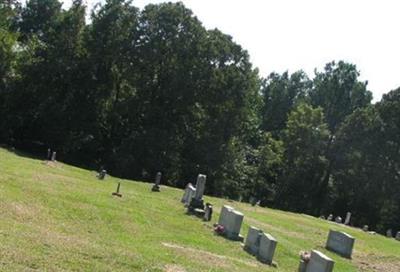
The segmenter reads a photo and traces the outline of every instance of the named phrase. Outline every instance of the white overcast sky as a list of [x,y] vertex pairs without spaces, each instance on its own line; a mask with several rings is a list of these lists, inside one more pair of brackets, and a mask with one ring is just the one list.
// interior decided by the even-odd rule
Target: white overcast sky
[[[321,70],[328,61],[335,60],[344,60],[356,64],[361,73],[361,79],[369,81],[368,88],[374,93],[374,101],[380,100],[382,94],[400,86],[400,0],[394,0],[220,0],[182,0],[186,7],[190,8],[207,29],[217,28],[233,37],[236,42],[249,52],[253,64],[259,68],[261,76],[266,77],[270,72],[275,71],[280,73],[286,71],[293,72],[300,69],[305,70],[309,76],[313,78],[314,68]],[[134,0],[133,4],[142,9],[146,4],[165,2],[158,0]],[[86,0],[89,7],[100,0]],[[64,0],[64,7],[69,7],[71,0]]]

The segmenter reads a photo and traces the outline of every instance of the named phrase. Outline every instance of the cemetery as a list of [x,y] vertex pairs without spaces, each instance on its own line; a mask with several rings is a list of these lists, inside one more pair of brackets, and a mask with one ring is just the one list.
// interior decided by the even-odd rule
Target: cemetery
[[[58,167],[50,167],[38,160],[18,156],[4,149],[0,149],[0,194],[2,219],[0,223],[0,250],[6,254],[0,255],[0,271],[26,270],[30,267],[52,271],[64,270],[95,271],[115,270],[122,271],[144,271],[149,268],[155,271],[207,271],[211,269],[218,271],[303,271],[307,272],[356,271],[382,271],[395,272],[400,262],[400,232],[390,231],[392,238],[381,235],[372,236],[363,230],[347,226],[351,220],[349,215],[343,215],[342,224],[332,215],[332,221],[260,207],[255,205],[211,197],[204,194],[207,187],[207,176],[199,174],[194,185],[188,182],[183,190],[161,185],[161,173],[156,173],[151,189],[149,184],[114,178],[111,173],[107,173],[107,179],[103,180],[95,177],[92,172],[57,162]],[[222,236],[213,234],[215,225],[223,229]],[[187,215],[185,210],[194,214],[201,213],[202,220]],[[299,258],[299,252],[307,250]]]

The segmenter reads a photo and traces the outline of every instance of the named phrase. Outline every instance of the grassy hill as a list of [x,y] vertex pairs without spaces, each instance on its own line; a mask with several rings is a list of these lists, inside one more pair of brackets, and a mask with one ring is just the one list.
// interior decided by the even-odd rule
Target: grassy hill
[[[117,179],[108,176],[103,182],[95,179],[95,173],[60,163],[49,163],[17,155],[4,149],[0,149],[0,271],[205,271],[296,271],[299,261],[299,250],[319,249],[335,260],[335,271],[400,271],[400,242],[377,235],[371,235],[356,229],[331,223],[305,215],[296,214],[209,197],[205,200],[214,204],[214,213],[212,222],[206,223],[195,217],[186,215],[180,200],[183,190],[162,186],[160,193],[152,193],[150,184]],[[246,235],[248,226],[253,225],[271,234],[279,241],[274,259],[277,267],[272,267],[259,263],[255,258],[244,251],[239,242],[233,242],[213,234],[212,225],[218,218],[220,208],[225,202],[245,214],[241,235]],[[329,229],[343,230],[354,236],[356,240],[352,261],[345,259],[324,249]],[[117,181],[121,181],[122,198],[111,197],[111,193],[115,190]]]

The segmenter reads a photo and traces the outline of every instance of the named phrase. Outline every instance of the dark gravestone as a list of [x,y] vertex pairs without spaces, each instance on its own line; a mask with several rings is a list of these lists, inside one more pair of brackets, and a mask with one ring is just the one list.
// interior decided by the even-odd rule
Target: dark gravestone
[[161,172],[157,172],[155,179],[155,183],[152,188],[152,191],[155,192],[160,192],[160,186],[159,186],[160,184],[162,175]]
[[204,220],[205,221],[211,221],[212,217],[213,210],[213,206],[209,203],[206,203],[205,207]]

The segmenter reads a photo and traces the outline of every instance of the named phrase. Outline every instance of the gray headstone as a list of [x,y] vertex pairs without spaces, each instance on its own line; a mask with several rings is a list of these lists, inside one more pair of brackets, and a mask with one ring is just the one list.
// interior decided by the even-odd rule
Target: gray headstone
[[276,247],[277,243],[276,239],[269,234],[263,233],[262,232],[260,239],[258,255],[259,260],[268,264],[272,264],[272,261]]
[[51,157],[51,161],[56,161],[56,152],[53,152]]
[[344,224],[347,225],[349,225],[350,224],[351,214],[350,212],[347,212]]
[[204,213],[204,221],[211,221],[212,217],[213,210],[213,206],[211,204],[207,203],[205,206]]
[[161,178],[162,176],[161,172],[157,172],[155,179],[155,185],[158,185],[156,186],[160,185]]
[[400,241],[400,231],[398,231],[395,237],[396,240]]
[[306,272],[307,267],[307,263],[303,260],[300,260],[298,271],[299,272]]
[[226,224],[226,219],[228,215],[229,212],[234,210],[234,208],[230,206],[226,205],[224,205],[221,209],[220,215],[219,217],[218,224],[221,225],[225,226]]
[[347,258],[351,258],[353,248],[355,240],[354,237],[353,237],[348,234],[347,233],[338,231],[330,230],[329,233],[327,241],[326,246],[327,249],[337,253],[342,256]]
[[312,250],[311,253],[310,259],[306,265],[306,272],[333,272],[334,262],[333,260],[322,253],[316,250]]
[[224,205],[221,210],[220,216],[219,219],[218,224],[223,226],[224,228],[224,234],[227,238],[231,239],[236,240],[240,239],[240,231],[244,216],[243,214],[235,210],[231,207],[226,205]]
[[203,196],[205,188],[206,180],[206,176],[201,174],[199,174],[197,178],[196,187],[196,192],[195,197],[197,200],[201,200]]
[[185,206],[187,206],[189,205],[191,200],[194,196],[196,190],[190,182],[189,184],[187,184],[184,194],[181,200],[181,202],[185,204]]
[[226,220],[226,225],[224,225],[225,229],[225,233],[228,238],[233,239],[238,239],[239,235],[240,235],[240,231],[244,216],[243,214],[235,210],[234,210],[230,212],[229,212],[227,217]]
[[51,154],[52,156],[51,150],[52,149],[48,148],[47,153],[47,158],[45,159],[50,160],[51,160]]
[[393,238],[393,236],[392,229],[388,229],[386,233],[386,236],[389,238]]
[[247,234],[244,248],[249,252],[254,255],[257,255],[258,253],[260,241],[261,236],[262,232],[261,230],[252,226],[249,227],[248,234]]
[[342,218],[339,216],[338,215],[335,219],[335,222],[340,224],[341,222],[342,224]]
[[334,215],[330,214],[327,219],[328,221],[332,221],[333,220],[333,216]]

